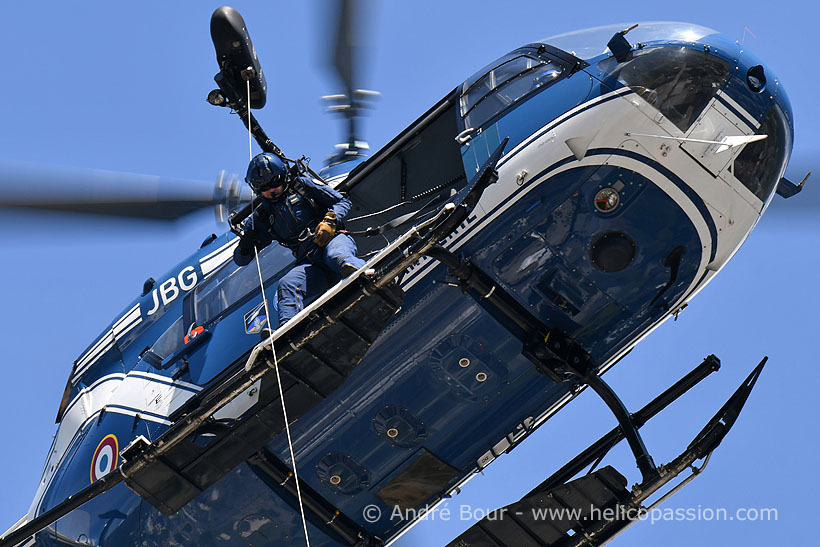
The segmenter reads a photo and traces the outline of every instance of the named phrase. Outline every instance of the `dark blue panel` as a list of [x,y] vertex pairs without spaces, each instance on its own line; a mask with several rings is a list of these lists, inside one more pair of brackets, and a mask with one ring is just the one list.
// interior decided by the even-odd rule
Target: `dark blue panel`
[[[44,545],[68,545],[64,540],[78,541],[69,545],[86,544],[104,546],[135,545],[139,543],[139,512],[142,500],[122,483],[105,493],[84,504],[56,522],[55,526],[60,540],[54,538],[53,532],[47,531],[41,534]],[[109,412],[99,420],[94,419],[86,425],[81,437],[77,440],[57,472],[57,477],[47,493],[43,508],[51,507],[91,484],[92,468],[96,462],[99,468],[112,469],[121,463],[112,446],[109,451],[98,450],[107,436],[114,435],[117,439],[119,451],[124,447],[120,444],[130,441],[133,431],[134,421],[131,417]],[[112,454],[117,462],[112,461]]]
[[[678,298],[693,279],[701,259],[701,243],[692,222],[676,203],[650,181],[634,172],[613,166],[570,169],[542,183],[504,213],[494,225],[504,228],[504,237],[486,228],[462,248],[486,272],[493,272],[500,283],[548,325],[561,328],[590,351],[597,362],[602,362],[616,351],[629,336],[644,329],[666,312],[664,304]],[[591,243],[600,235],[612,231],[626,233],[637,245],[635,260],[620,272],[606,273],[593,266],[589,256]],[[598,189],[623,183],[621,206],[613,213],[599,213],[592,204]],[[675,285],[654,305],[649,304],[670,279],[670,269],[664,266],[664,259],[680,244],[686,249]]]
[[[192,352],[188,360],[192,381],[199,385],[204,385],[209,382],[260,341],[260,334],[247,334],[245,330],[244,316],[262,301],[261,295],[257,295],[253,299],[238,307],[211,327],[212,331],[211,339],[207,341],[198,349]],[[265,288],[265,293],[268,300],[269,311],[276,317],[277,311],[275,304],[276,298],[277,282]],[[278,325],[278,319],[274,318],[273,324]]]
[[[425,295],[425,287],[410,291],[402,314],[374,345],[344,386],[325,403],[294,424],[292,428],[301,476],[346,514],[375,533],[383,536],[403,526],[403,518],[389,519],[392,508],[384,506],[374,494],[386,481],[407,466],[420,446],[464,474],[475,468],[477,459],[526,419],[544,411],[566,392],[567,386],[557,385],[536,373],[532,364],[520,355],[521,343],[516,340],[480,307],[454,287],[437,284]],[[406,447],[395,445],[378,432],[374,423],[386,407],[405,408],[422,422],[426,435],[422,442]],[[356,492],[341,493],[319,478],[326,454],[349,455],[366,473],[369,487]],[[365,521],[361,512],[369,504],[377,504],[382,510],[383,518],[372,524]],[[283,459],[288,459],[287,445],[281,435],[269,447]],[[441,268],[431,275],[441,280],[443,273]],[[442,484],[442,492],[454,484]],[[461,359],[469,359],[469,364],[462,366]]]
[[[141,547],[165,547],[169,545],[213,547],[287,546],[305,544],[303,526],[298,508],[291,507],[269,489],[246,464],[241,464],[213,485],[173,516],[164,515],[148,504],[144,504],[141,515],[143,531]],[[308,531],[311,545],[326,547],[341,545],[308,520]]]

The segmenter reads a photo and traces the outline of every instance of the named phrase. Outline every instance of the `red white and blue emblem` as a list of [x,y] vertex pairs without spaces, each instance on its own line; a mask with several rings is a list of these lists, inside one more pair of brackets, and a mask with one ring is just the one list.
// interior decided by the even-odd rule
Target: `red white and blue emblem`
[[118,442],[115,435],[109,434],[101,441],[95,451],[92,461],[90,473],[90,477],[92,483],[114,470],[117,466],[118,460]]

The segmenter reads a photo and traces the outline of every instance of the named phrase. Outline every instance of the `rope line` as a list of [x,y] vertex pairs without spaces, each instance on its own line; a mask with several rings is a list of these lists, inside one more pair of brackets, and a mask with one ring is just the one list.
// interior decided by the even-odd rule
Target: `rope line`
[[[269,311],[268,301],[265,293],[264,280],[262,275],[258,249],[254,243],[254,253],[266,317],[268,322],[269,342],[273,356],[274,369],[281,402],[290,457],[296,486],[296,490],[306,543],[307,547],[310,547],[308,531],[294,452],[292,439],[289,426],[289,422],[275,348],[273,341],[273,332],[272,317]],[[252,146],[251,120],[250,105],[250,81],[247,79],[248,109],[249,149],[250,161],[253,157]],[[253,216],[251,216],[251,222],[253,222]]]

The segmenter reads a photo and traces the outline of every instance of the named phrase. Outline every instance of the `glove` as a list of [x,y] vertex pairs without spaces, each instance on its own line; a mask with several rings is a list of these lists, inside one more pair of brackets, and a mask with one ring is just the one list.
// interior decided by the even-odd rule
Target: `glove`
[[322,221],[317,225],[314,241],[315,244],[320,247],[324,247],[335,237],[336,233],[337,216],[335,212],[327,212]]
[[245,232],[241,237],[238,246],[240,252],[245,255],[253,255],[254,248],[258,242],[258,236],[254,231],[250,230]]

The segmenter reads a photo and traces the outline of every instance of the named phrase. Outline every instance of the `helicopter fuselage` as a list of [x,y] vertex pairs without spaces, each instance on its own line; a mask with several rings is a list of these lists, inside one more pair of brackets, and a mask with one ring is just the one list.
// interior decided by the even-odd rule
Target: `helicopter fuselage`
[[[499,179],[485,191],[474,211],[441,245],[468,260],[542,323],[559,330],[584,350],[601,374],[662,323],[677,314],[721,270],[746,239],[770,201],[788,162],[793,134],[791,106],[776,78],[761,62],[727,38],[691,24],[650,24],[638,29],[632,49],[620,59],[603,49],[612,30],[584,32],[522,47],[501,58],[467,80],[379,152],[346,175],[344,163],[327,176],[354,201],[347,228],[352,232],[408,214],[408,220],[378,236],[359,239],[359,250],[372,253],[436,210],[464,185],[506,137],[510,140],[497,167]],[[394,512],[395,507],[432,507],[519,442],[572,399],[577,386],[538,373],[502,319],[454,286],[446,267],[426,256],[400,276],[405,303],[343,385],[290,427],[300,479],[368,532],[385,539],[397,538],[422,513]],[[210,241],[146,289],[75,362],[58,415],[59,427],[28,517],[34,517],[118,467],[120,451],[140,435],[153,441],[172,424],[172,413],[250,351],[267,321],[255,263],[240,268],[230,261],[237,239],[230,233]],[[63,518],[24,545],[290,545],[303,534],[298,512],[251,462],[236,467],[176,514],[168,517],[122,484]],[[277,282],[293,262],[288,250],[272,245],[259,254],[265,294],[274,306]],[[216,416],[227,421],[252,410],[259,397],[257,385]],[[312,545],[343,544],[318,522],[308,521]],[[287,441],[280,434],[264,447],[283,461],[289,460]],[[378,519],[364,510],[379,507]]]

